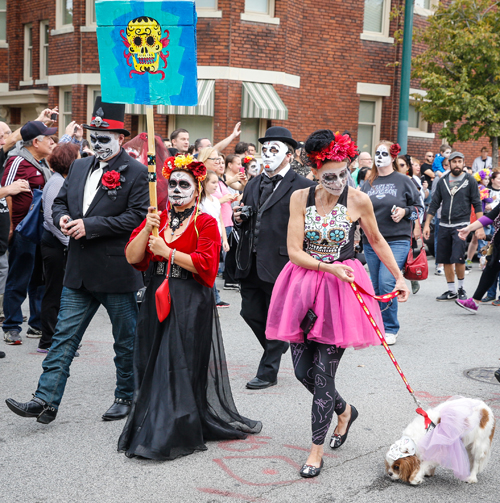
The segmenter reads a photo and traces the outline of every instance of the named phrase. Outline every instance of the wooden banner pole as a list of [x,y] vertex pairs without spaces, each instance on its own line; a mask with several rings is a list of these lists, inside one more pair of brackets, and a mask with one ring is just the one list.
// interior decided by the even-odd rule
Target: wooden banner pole
[[[157,204],[156,161],[155,140],[154,117],[153,105],[147,105],[146,108],[147,128],[148,146],[148,178],[149,184],[150,206],[156,207],[155,214],[157,211]],[[157,227],[153,227],[153,234],[156,238],[159,235]]]

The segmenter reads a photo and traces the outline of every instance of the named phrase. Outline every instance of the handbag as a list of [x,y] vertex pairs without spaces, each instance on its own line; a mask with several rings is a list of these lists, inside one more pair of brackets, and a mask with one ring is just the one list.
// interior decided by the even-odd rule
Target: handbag
[[167,318],[170,312],[171,306],[171,297],[169,287],[169,280],[171,265],[171,261],[173,250],[170,250],[168,261],[167,271],[165,279],[155,293],[155,301],[158,319],[161,323]]
[[43,232],[43,214],[42,197],[43,191],[39,189],[34,189],[32,192],[32,201],[27,214],[21,222],[17,226],[15,230],[23,237],[37,244],[40,243]]
[[425,248],[422,241],[422,247],[416,258],[414,255],[413,249],[410,248],[406,262],[403,270],[403,274],[406,279],[412,281],[421,281],[427,279],[428,275],[428,263]]
[[[308,334],[313,327],[318,317],[314,311],[314,307],[316,303],[318,292],[325,273],[324,272],[318,285],[317,277],[316,280],[316,290],[315,297],[313,302],[313,306],[307,312],[304,318],[300,324],[300,328],[304,334],[304,342],[306,339]],[[319,274],[319,270],[321,262],[318,265],[318,276]]]

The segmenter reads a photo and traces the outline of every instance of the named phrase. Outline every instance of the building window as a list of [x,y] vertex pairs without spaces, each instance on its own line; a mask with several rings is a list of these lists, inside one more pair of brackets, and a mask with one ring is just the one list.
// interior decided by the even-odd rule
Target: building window
[[96,0],[86,0],[86,25],[89,26],[94,26],[96,25],[96,21],[95,4]]
[[373,155],[375,144],[379,141],[380,129],[381,103],[380,98],[367,98],[363,97],[360,101],[359,109],[358,128],[358,133],[357,142],[360,152],[368,152]]
[[48,75],[49,67],[49,20],[39,22],[40,24],[40,80],[46,79]]
[[193,144],[197,138],[208,138],[213,140],[213,117],[209,116],[185,115],[175,115],[175,129],[183,128],[189,131],[190,144]]
[[33,75],[32,71],[33,65],[33,31],[32,24],[25,24],[24,27],[24,76],[23,80],[27,81],[31,80]]
[[265,132],[268,126],[270,127],[267,119],[249,118],[245,118],[241,120],[241,141],[254,144],[256,148],[258,155],[260,155],[261,149],[261,145],[258,141],[258,138],[265,136]]
[[436,9],[438,8],[439,4],[439,0],[415,0],[414,9],[414,13],[421,16],[427,17],[433,14]]
[[0,0],[0,40],[1,42],[5,42],[7,37],[6,36],[6,18],[7,14],[6,9],[6,1],[8,0]]
[[196,2],[196,6],[197,10],[200,9],[216,10],[217,8],[217,0],[197,0]]
[[73,0],[61,0],[61,15],[62,25],[72,25],[73,23]]
[[387,37],[389,33],[389,28],[390,0],[365,0],[364,5],[364,13],[363,32],[375,33]]
[[275,0],[245,0],[245,12],[240,14],[240,18],[245,21],[257,22],[280,25],[280,22],[279,18],[275,18]]
[[71,88],[60,88],[59,103],[59,135],[62,136],[65,132],[66,128],[72,120],[72,93]]

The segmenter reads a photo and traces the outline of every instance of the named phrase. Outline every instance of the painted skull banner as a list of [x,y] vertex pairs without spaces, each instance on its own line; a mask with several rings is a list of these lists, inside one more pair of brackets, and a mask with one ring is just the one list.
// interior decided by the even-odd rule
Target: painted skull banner
[[169,1],[147,0],[97,0],[96,5],[97,33],[101,79],[102,100],[109,103],[156,105],[193,106],[197,104],[196,17],[195,2],[186,0]]

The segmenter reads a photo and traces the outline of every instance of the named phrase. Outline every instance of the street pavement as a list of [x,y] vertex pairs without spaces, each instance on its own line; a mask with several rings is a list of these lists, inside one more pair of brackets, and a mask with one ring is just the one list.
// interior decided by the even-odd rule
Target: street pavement
[[[24,338],[22,347],[2,346],[7,355],[0,362],[0,502],[14,503],[79,502],[119,503],[138,502],[345,502],[456,502],[467,503],[500,501],[500,438],[495,439],[490,462],[477,484],[469,485],[454,478],[451,471],[439,468],[434,477],[417,487],[391,481],[384,475],[384,454],[415,415],[415,403],[382,346],[360,350],[347,350],[339,368],[336,381],[341,395],[359,410],[359,418],[353,425],[347,441],[340,449],[333,451],[325,444],[325,465],[320,477],[309,480],[300,479],[297,471],[305,461],[310,447],[310,416],[311,396],[294,378],[290,352],[284,355],[277,386],[261,391],[247,391],[244,384],[254,376],[261,353],[258,343],[239,315],[240,299],[238,292],[224,291],[218,279],[223,301],[231,302],[231,307],[220,311],[233,394],[240,414],[263,421],[262,432],[243,441],[208,443],[208,450],[169,462],[129,459],[115,450],[124,422],[102,422],[101,416],[113,402],[114,374],[111,327],[104,308],[98,311],[84,338],[80,357],[75,359],[57,419],[49,425],[16,416],[3,403],[7,397],[27,402],[35,390],[43,355],[36,353],[37,340]],[[393,352],[416,394],[426,407],[435,405],[454,395],[482,398],[500,417],[500,385],[470,379],[463,374],[470,369],[482,367],[496,368],[500,366],[499,328],[500,308],[482,305],[477,316],[470,315],[451,302],[436,302],[434,298],[446,289],[445,278],[432,275],[421,286],[420,292],[400,307],[401,331]],[[474,269],[466,278],[466,289],[471,295],[481,275],[475,263]]]

